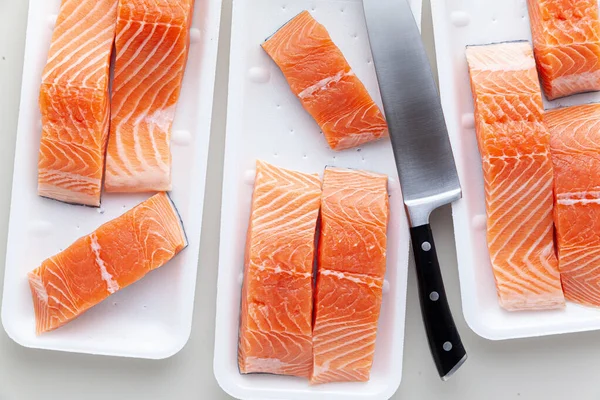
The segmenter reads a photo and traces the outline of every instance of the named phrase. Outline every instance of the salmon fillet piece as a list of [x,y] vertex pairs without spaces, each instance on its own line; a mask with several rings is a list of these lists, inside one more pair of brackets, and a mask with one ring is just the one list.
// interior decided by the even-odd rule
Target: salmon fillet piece
[[108,135],[110,111],[109,100],[109,65],[115,34],[117,0],[63,0],[53,34],[47,62],[43,72],[39,100],[42,122],[42,128],[38,167],[38,195],[69,203],[99,207],[103,180],[106,143]]
[[28,274],[28,278],[33,300],[36,322],[36,332],[39,334],[59,328],[77,317],[115,292],[139,280],[149,272],[163,265],[188,245],[178,213],[167,194],[159,193],[117,218],[101,226],[94,232],[79,239],[62,252],[43,261],[41,266]]
[[321,184],[318,176],[279,168],[258,160],[256,167],[256,174],[250,222],[247,237],[239,337],[238,362],[241,373],[267,373],[308,377],[312,364],[312,348],[313,264],[315,245],[315,233],[320,204]]
[[515,42],[491,45],[468,47],[466,53],[469,69],[474,102],[477,139],[482,160],[487,218],[487,240],[500,306],[508,311],[550,309],[564,307],[565,302],[562,290],[557,258],[554,251],[553,226],[553,173],[550,155],[550,136],[544,124],[542,98],[532,50],[528,42]]
[[344,381],[368,381],[373,360],[386,264],[387,227],[389,215],[387,176],[367,172],[336,168],[326,168],[324,175],[321,208],[322,212],[315,303],[315,319],[313,331],[313,366],[310,382],[314,384]]
[[363,84],[354,73],[340,50],[333,42],[324,26],[319,23],[305,10],[290,21],[265,42],[262,47],[280,68],[287,80],[293,93],[299,98],[303,106],[319,125],[330,147],[334,150],[343,150],[385,137],[388,133],[386,122],[380,110],[371,97]]
[[528,0],[529,15],[536,59],[545,93],[549,100],[570,95],[577,93],[600,90],[600,22],[598,18],[598,0]]
[[555,221],[560,273],[564,292],[566,299],[584,305],[600,307],[600,174],[600,104],[591,104],[557,109],[546,113],[545,120],[551,134],[551,148],[555,177]]
[[179,97],[189,49],[189,33],[194,4],[194,0],[119,0],[117,27],[115,72],[112,95],[112,111],[110,136],[108,145],[105,188],[107,192],[133,192],[166,191],[171,189],[171,153],[170,146],[171,130]]

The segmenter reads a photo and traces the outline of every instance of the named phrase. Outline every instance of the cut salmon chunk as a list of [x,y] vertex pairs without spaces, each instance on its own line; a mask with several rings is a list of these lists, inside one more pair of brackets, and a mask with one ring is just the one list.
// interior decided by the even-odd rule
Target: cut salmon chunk
[[564,293],[566,298],[577,303],[596,307],[600,307],[600,142],[600,105],[592,104],[558,109],[546,113],[545,119],[551,134],[551,147],[555,178],[555,221],[560,271]]
[[310,380],[313,384],[341,381],[368,381],[374,355],[378,321],[382,299],[382,290],[386,266],[386,236],[389,213],[387,185],[387,176],[368,172],[334,168],[326,168],[324,175],[321,209],[322,210],[315,303],[315,319],[313,333],[313,368]]
[[543,104],[531,46],[526,41],[482,46],[467,47],[467,53],[475,111],[476,131],[483,167],[487,220],[487,240],[500,306],[509,311],[550,309],[564,307],[565,303],[554,249],[553,228],[553,173],[550,155],[550,137],[543,120]]
[[158,2],[153,0],[120,0],[118,11],[115,71],[112,96],[112,111],[110,135],[107,154],[106,179],[105,185],[107,192],[131,192],[164,191],[171,189],[171,155],[170,144],[171,130],[180,93],[189,47],[189,32],[194,4],[194,0],[167,0]]
[[42,120],[42,127],[38,171],[38,195],[70,203],[94,206],[99,206],[103,179],[106,143],[108,135],[110,111],[109,102],[109,66],[115,31],[117,0],[89,0],[75,1],[63,0],[56,23],[46,65],[43,73],[39,101]]
[[551,100],[557,98],[583,92],[600,90],[600,22],[598,18],[598,0],[528,0],[529,13],[536,58],[546,96]]
[[319,23],[305,10],[289,22],[265,42],[262,46],[283,72],[293,92],[300,100],[303,106],[317,122],[321,128],[330,147],[335,150],[343,150],[382,138],[387,135],[387,127],[384,117],[363,84],[356,76],[338,47],[334,44],[324,26]]
[[239,369],[243,373],[268,373],[308,377],[312,364],[312,346],[313,264],[316,227],[320,204],[321,184],[318,176],[282,169],[258,160],[250,221],[247,239],[238,352]]
[[42,262],[41,266],[28,274],[29,282],[33,298],[36,322],[36,330],[38,334],[56,329],[77,317],[115,292],[139,280],[149,272],[163,265],[188,245],[177,211],[166,193],[159,193],[121,216],[103,225],[92,233],[79,239],[62,252]]

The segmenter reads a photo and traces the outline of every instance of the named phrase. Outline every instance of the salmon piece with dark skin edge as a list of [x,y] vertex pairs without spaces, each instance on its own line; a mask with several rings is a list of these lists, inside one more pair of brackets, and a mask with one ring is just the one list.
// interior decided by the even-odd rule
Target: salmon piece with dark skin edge
[[115,34],[116,13],[118,0],[63,0],[57,19],[47,60],[43,73],[39,99],[42,121],[42,129],[38,167],[38,195],[69,203],[99,207],[105,164],[105,152],[109,129],[110,110],[109,97],[109,66]]
[[550,153],[550,135],[544,123],[544,112],[540,87],[531,45],[527,41],[480,46],[468,46],[466,53],[475,108],[475,121],[477,140],[482,161],[487,219],[487,242],[500,306],[509,311],[555,309],[565,306],[557,260],[554,250],[553,199],[554,178]]
[[600,22],[598,18],[598,0],[528,0],[528,6],[535,56],[542,81],[542,85],[546,96],[550,100],[578,93],[600,90]]
[[239,336],[238,361],[240,373],[267,373],[308,377],[312,366],[312,345],[313,265],[316,227],[320,204],[321,184],[319,176],[288,170],[258,161],[256,167],[256,173],[250,221],[247,236]]
[[291,20],[261,46],[280,68],[288,82],[293,93],[298,97],[306,111],[312,116],[320,127],[330,147],[334,150],[344,150],[386,137],[388,133],[387,125],[383,115],[363,84],[353,71],[340,50],[333,42],[324,26],[318,23],[308,12],[304,11]]
[[167,191],[171,189],[171,131],[181,90],[190,44],[190,30],[194,4],[194,0],[119,0],[115,46],[116,52],[114,79],[112,89],[110,134],[107,153],[105,187],[107,192],[144,192]]
[[322,212],[315,301],[315,318],[313,332],[313,366],[310,379],[311,384],[347,381],[368,381],[373,360],[386,266],[387,229],[389,218],[389,209],[387,185],[387,176],[363,171],[327,167],[324,174],[321,208]]
[[563,289],[566,299],[587,306],[600,307],[600,173],[600,104],[592,104],[562,108],[546,112],[545,120],[551,135],[551,148],[555,177],[555,222],[559,265]]
[[66,249],[42,262],[41,266],[28,274],[28,278],[33,300],[36,322],[36,332],[40,334],[56,329],[73,320],[117,291],[139,280],[151,271],[162,266],[187,246],[187,241],[177,210],[166,193],[159,193],[117,218],[101,226],[90,234],[79,239]]

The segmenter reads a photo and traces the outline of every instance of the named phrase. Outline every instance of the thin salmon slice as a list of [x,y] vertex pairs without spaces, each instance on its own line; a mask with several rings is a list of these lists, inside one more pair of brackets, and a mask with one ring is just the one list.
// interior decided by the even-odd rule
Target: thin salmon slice
[[536,58],[544,90],[549,100],[577,93],[600,90],[600,22],[598,18],[598,0],[528,0],[529,14]]
[[600,215],[600,141],[600,104],[591,104],[557,109],[546,113],[545,120],[551,135],[551,148],[555,177],[555,221],[559,263],[564,294],[567,299],[583,305],[600,307]]
[[318,176],[279,168],[258,160],[256,167],[256,174],[250,222],[247,238],[238,353],[239,370],[243,373],[268,373],[308,377],[312,364],[312,348],[313,262],[315,246],[315,233],[320,204],[321,184]]
[[313,366],[310,382],[314,384],[344,381],[368,381],[373,360],[386,264],[386,236],[389,213],[387,185],[387,176],[368,172],[336,168],[326,168],[324,175],[321,208],[322,212],[315,303],[315,319],[313,331]]
[[105,188],[107,192],[131,192],[164,191],[171,189],[171,155],[170,144],[171,130],[179,97],[189,49],[189,33],[194,4],[194,0],[119,0],[117,27],[115,69],[112,96],[112,110],[110,136],[108,145]]
[[565,301],[562,291],[557,259],[554,250],[553,227],[553,173],[550,155],[550,136],[544,124],[542,98],[532,48],[526,41],[491,45],[468,47],[466,53],[470,73],[475,112],[477,138],[483,166],[487,221],[487,240],[500,306],[509,311],[551,309],[564,307]]
[[188,245],[178,213],[167,194],[159,193],[117,218],[101,226],[94,232],[79,239],[62,252],[43,261],[41,266],[28,274],[36,318],[36,330],[38,334],[54,330],[71,321],[115,292],[139,280],[149,272],[163,265]]
[[330,147],[334,150],[342,150],[361,145],[387,136],[387,125],[381,112],[362,83],[352,70],[339,48],[334,44],[325,27],[316,21],[309,12],[305,11],[294,18],[267,40],[262,46],[283,72],[293,92],[300,100],[303,106],[316,121],[321,128]]
[[69,203],[93,206],[99,206],[104,172],[106,143],[108,135],[110,113],[109,98],[109,65],[115,34],[117,0],[63,0],[53,34],[47,62],[43,72],[39,101],[42,120],[42,128],[38,168],[38,195]]

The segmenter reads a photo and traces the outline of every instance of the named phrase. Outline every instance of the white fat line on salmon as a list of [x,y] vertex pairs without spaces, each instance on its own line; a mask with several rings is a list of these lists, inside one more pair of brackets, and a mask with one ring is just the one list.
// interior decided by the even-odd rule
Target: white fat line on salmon
[[107,289],[111,294],[114,293],[120,289],[118,283],[114,280],[112,275],[107,271],[106,266],[103,260],[101,259],[100,254],[101,247],[98,242],[96,234],[90,235],[91,243],[91,248],[94,254],[98,265],[100,269],[102,279],[107,283]]
[[274,358],[269,358],[247,357],[245,361],[247,369],[258,370],[263,370],[268,371],[272,373],[279,372],[283,372],[285,367],[286,368],[292,364],[285,363],[278,359]]
[[511,42],[507,43],[502,43],[478,46],[468,46],[466,50],[468,63],[471,70],[484,71],[510,71],[527,70],[536,67],[534,58],[529,43],[525,42],[520,43],[516,42]]
[[30,285],[35,291],[36,295],[38,299],[47,304],[48,302],[48,294],[46,289],[40,276],[34,273],[29,273],[28,276]]
[[557,203],[563,205],[588,204],[600,204],[600,191],[582,191],[580,192],[575,192],[565,193],[557,195]]
[[313,376],[317,376],[317,377],[330,371],[330,362],[329,360],[320,365],[318,365],[315,361],[313,369]]
[[[101,20],[96,20],[94,24],[84,31],[79,34],[68,35],[78,32],[79,28],[86,25],[93,19],[98,8],[102,6],[102,2],[98,1],[92,9],[86,12],[87,18],[81,18],[77,21],[77,17],[81,16],[82,9],[85,5],[85,2],[80,2],[69,14],[66,19],[62,21],[62,25],[66,26],[75,20],[74,24],[70,25],[68,29],[64,30],[51,44],[50,53],[54,51],[55,46],[59,47],[48,60],[47,65],[49,64],[59,57],[64,52],[70,50],[72,45],[81,37],[81,34],[93,30],[97,24],[101,23]],[[53,71],[57,68],[55,67],[44,75],[43,80]],[[62,42],[64,37],[70,37],[70,41],[66,43]],[[106,16],[110,18],[110,14]]]
[[151,114],[141,115],[135,120],[135,125],[139,125],[142,121],[143,122],[149,125],[153,125],[157,127],[162,132],[168,132],[170,129],[174,119],[176,109],[174,105],[164,108],[158,109]]
[[304,273],[305,272],[299,272],[295,270],[285,270],[278,266],[274,268],[263,266],[265,265],[257,265],[253,263],[250,265],[254,265],[258,270],[262,272],[265,271],[269,271],[275,273],[283,273],[292,276],[308,278],[312,277],[312,273],[308,272]]
[[[368,282],[355,276],[352,276],[352,274],[346,274],[342,272],[324,269],[320,271],[320,274],[327,276],[331,275],[341,279],[346,279],[353,282],[358,283],[366,284],[370,287],[381,287],[383,284],[383,278],[380,285],[374,282]],[[374,281],[378,278],[376,278],[365,276],[367,279],[367,277]]]
[[331,83],[336,83],[340,81],[343,77],[350,76],[355,76],[354,72],[351,70],[347,72],[342,70],[332,76],[323,79],[319,81],[315,84],[306,88],[297,95],[301,99],[311,96],[316,92],[324,89]]
[[550,153],[548,152],[539,152],[540,153],[517,154],[519,155],[511,156],[506,155],[504,156],[498,156],[486,155],[482,157],[483,162],[488,162],[491,160],[508,160],[525,158],[542,157],[550,157]]
[[551,85],[554,89],[589,88],[590,91],[593,88],[598,88],[600,84],[600,70],[595,72],[587,72],[576,74],[571,74],[559,77],[551,81]]
[[76,182],[93,184],[95,186],[99,186],[101,182],[100,179],[62,171],[58,170],[42,169],[40,172],[40,177],[48,180],[55,179],[52,183]]

